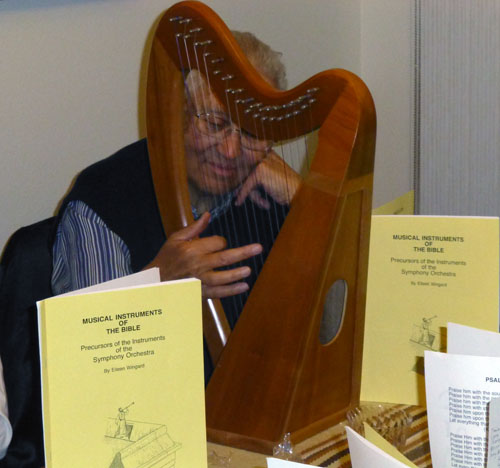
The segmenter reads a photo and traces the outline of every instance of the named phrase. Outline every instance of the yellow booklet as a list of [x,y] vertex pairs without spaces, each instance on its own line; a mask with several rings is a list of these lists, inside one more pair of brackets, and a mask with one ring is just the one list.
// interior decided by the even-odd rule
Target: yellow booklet
[[498,331],[499,289],[499,218],[398,216],[372,216],[363,360],[361,400],[425,405],[425,395],[423,369],[424,350],[444,351],[446,347],[446,323],[453,322],[493,331]]
[[50,298],[39,303],[39,325],[41,349],[44,431],[47,468],[86,468],[90,467],[117,468],[153,467],[200,468],[207,467],[204,397],[201,303],[201,289],[199,280],[182,280],[168,283],[71,296]]
[[413,468],[419,468],[413,463],[396,448],[383,437],[374,429],[366,423],[363,423],[364,427],[365,437],[366,440],[383,451],[388,455],[407,466]]
[[414,215],[414,192],[413,190],[379,207],[372,210],[373,215]]

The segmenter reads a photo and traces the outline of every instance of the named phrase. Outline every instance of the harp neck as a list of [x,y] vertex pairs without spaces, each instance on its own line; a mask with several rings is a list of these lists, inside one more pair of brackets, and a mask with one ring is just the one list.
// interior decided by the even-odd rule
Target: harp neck
[[226,25],[211,9],[204,4],[192,1],[177,3],[165,13],[158,26],[155,39],[167,53],[183,77],[196,68],[205,78],[211,90],[228,109],[228,111],[239,116],[238,125],[253,135],[257,130],[267,135],[273,135],[274,140],[286,140],[309,132],[321,126],[337,98],[342,87],[342,78],[329,71],[323,72],[314,76],[291,90],[281,91],[269,84],[244,54]]

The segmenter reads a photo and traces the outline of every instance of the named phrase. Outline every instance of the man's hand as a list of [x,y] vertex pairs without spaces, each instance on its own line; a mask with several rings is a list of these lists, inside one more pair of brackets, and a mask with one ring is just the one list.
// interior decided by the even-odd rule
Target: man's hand
[[198,238],[208,225],[210,218],[210,213],[204,213],[197,221],[171,235],[163,245],[153,261],[144,268],[159,267],[162,281],[191,277],[195,277],[201,280],[203,297],[218,298],[239,294],[248,290],[248,285],[242,280],[251,274],[250,267],[237,267],[229,270],[215,271],[216,268],[232,265],[262,252],[262,246],[258,244],[252,244],[237,248],[226,250],[226,241],[223,237],[217,236]]
[[271,204],[259,194],[258,187],[262,187],[266,193],[270,195],[276,202],[283,205],[290,203],[301,181],[301,177],[281,158],[272,150],[255,168],[249,175],[240,188],[235,203],[237,206],[242,204],[247,197],[262,208],[269,209]]

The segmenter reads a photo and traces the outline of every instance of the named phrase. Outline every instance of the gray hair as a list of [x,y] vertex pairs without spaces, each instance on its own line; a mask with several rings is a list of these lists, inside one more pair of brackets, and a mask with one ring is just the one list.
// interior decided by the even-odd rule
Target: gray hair
[[[283,90],[287,88],[286,70],[284,65],[281,60],[282,53],[276,51],[256,37],[253,33],[236,31],[231,31],[235,39],[242,50],[251,63],[263,76],[271,84],[278,89]],[[186,78],[186,84],[190,94],[194,95],[199,90],[206,86],[205,80],[200,72],[194,69],[190,71]]]
[[281,60],[282,53],[276,51],[256,37],[253,33],[249,32],[232,31],[233,36],[251,63],[268,81],[278,89],[283,90],[287,88],[286,70],[284,65]]

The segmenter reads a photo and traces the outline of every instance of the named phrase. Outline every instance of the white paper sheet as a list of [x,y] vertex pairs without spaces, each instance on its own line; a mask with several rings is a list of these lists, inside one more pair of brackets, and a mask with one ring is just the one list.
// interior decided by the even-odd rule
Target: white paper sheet
[[349,427],[345,427],[348,441],[352,468],[408,468],[408,466],[397,460],[364,438]]
[[447,323],[447,350],[448,354],[458,354],[478,356],[500,357],[500,334],[496,332],[492,332],[454,323]]
[[485,461],[487,430],[487,414],[489,402],[494,398],[500,397],[500,357],[469,356],[431,352],[427,351],[425,355],[425,364],[427,407],[430,443],[433,466],[441,468],[460,468],[485,467]]
[[108,290],[133,287],[144,285],[154,284],[160,282],[160,277],[159,268],[155,267],[132,274],[87,287],[59,295],[58,297],[97,292],[103,292]]
[[273,458],[267,458],[267,464],[268,468],[293,468],[308,467],[312,465],[309,465],[284,460]]
[[489,429],[488,440],[488,459],[487,468],[500,468],[500,398],[493,398],[489,405],[489,416],[488,425]]

